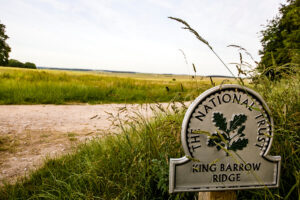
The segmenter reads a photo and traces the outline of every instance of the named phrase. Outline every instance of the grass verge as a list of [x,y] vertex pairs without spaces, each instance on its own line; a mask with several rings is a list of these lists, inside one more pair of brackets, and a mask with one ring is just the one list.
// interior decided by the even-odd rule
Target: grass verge
[[90,143],[81,145],[73,154],[62,156],[61,158],[48,160],[42,168],[31,174],[29,178],[20,180],[14,185],[6,185],[0,189],[0,199],[109,199],[180,199],[185,197],[190,198],[195,195],[193,193],[172,195],[168,195],[168,163],[170,157],[180,157],[184,154],[181,149],[180,136],[180,129],[183,113],[174,108],[178,114],[171,114],[167,112],[156,115],[155,120],[150,121],[138,116],[130,125],[130,129],[123,129],[122,134],[108,136],[104,139],[100,140],[94,140]]

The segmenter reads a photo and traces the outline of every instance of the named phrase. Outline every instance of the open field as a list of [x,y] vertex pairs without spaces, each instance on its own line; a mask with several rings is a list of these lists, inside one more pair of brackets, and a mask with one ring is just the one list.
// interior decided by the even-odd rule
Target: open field
[[[188,76],[165,75],[145,74],[136,74],[85,72],[80,72],[48,70],[41,70],[21,69],[4,67],[0,67],[0,104],[66,104],[87,103],[91,104],[108,103],[143,103],[158,102],[181,101],[189,101],[197,96],[211,85],[210,79],[197,77],[194,79]],[[221,78],[213,78],[215,84],[219,84],[225,79]],[[233,82],[233,80],[229,80],[226,82]]]

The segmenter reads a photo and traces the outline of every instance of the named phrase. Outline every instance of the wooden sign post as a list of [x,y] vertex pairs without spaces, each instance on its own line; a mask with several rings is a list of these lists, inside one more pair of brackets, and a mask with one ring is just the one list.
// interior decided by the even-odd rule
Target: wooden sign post
[[194,192],[199,191],[199,199],[235,199],[235,194],[234,190],[278,187],[280,170],[281,156],[267,156],[271,147],[273,136],[273,122],[268,107],[259,94],[250,89],[237,85],[222,85],[210,89],[201,94],[191,105],[186,112],[182,125],[181,140],[185,155],[181,158],[170,159],[169,182],[169,192]]
[[235,200],[236,198],[236,192],[234,191],[222,191],[220,192],[199,192],[198,200]]

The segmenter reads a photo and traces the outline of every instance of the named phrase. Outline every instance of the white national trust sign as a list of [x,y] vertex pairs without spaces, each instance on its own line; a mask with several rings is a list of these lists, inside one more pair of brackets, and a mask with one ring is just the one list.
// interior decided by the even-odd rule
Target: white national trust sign
[[281,158],[280,156],[269,156],[267,155],[271,147],[273,136],[273,122],[268,107],[259,94],[250,89],[237,85],[222,85],[210,89],[201,94],[191,105],[186,112],[182,125],[181,139],[185,155],[183,158],[170,159],[169,184],[169,189],[170,193],[176,192],[193,191],[208,191],[231,190],[250,189],[270,187],[278,187],[279,181]]

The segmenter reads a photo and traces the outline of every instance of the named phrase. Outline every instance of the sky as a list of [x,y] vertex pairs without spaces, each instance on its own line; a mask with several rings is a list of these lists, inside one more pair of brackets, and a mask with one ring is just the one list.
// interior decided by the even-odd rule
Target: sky
[[[278,9],[284,0],[154,0],[0,0],[0,23],[6,25],[6,33],[9,37],[7,42],[11,48],[10,58],[16,59],[25,62],[34,62],[37,66],[67,68],[75,68],[142,72],[146,73],[193,74],[192,62],[196,65],[197,75],[231,75],[228,71],[206,45],[202,43],[186,30],[181,29],[182,25],[175,21],[168,19],[168,16],[180,18],[189,23],[204,39],[208,41],[215,51],[236,75],[235,65],[229,64],[240,61],[237,49],[226,47],[231,44],[240,45],[249,51],[257,62],[261,59],[257,52],[262,48],[260,42],[261,36],[260,32],[266,23],[278,14]],[[244,59],[254,65],[254,64],[245,54]],[[181,52],[185,53],[186,60]]]

